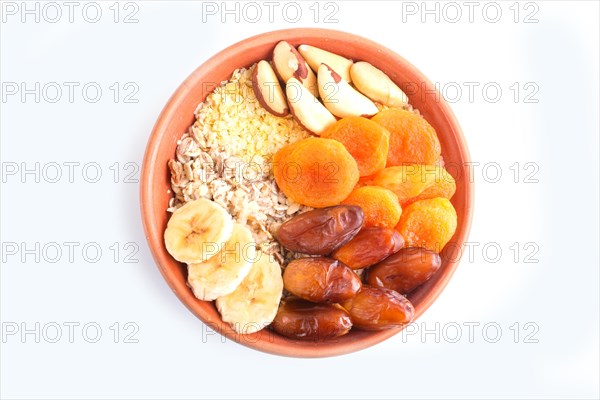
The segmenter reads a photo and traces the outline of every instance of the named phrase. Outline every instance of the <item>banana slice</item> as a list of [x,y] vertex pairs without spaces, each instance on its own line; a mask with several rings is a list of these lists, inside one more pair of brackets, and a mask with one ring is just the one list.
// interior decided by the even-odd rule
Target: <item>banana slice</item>
[[164,234],[165,244],[168,251],[176,260],[186,263],[200,263],[206,261],[217,253],[222,245],[230,239],[233,229],[233,223],[231,215],[222,207],[213,201],[206,199],[199,199],[187,203],[172,214]]
[[259,331],[271,323],[276,315],[283,288],[283,283],[280,266],[272,257],[260,251],[249,273],[235,291],[228,295],[217,299],[216,306],[220,313],[223,321],[228,322],[237,333],[248,334]]
[[250,271],[253,262],[256,258],[256,248],[251,231],[242,225],[238,224],[234,224],[231,238],[223,247],[220,252],[208,260],[202,263],[192,264],[188,264],[188,284],[198,299],[203,300],[210,301],[222,296],[229,294],[235,290]]

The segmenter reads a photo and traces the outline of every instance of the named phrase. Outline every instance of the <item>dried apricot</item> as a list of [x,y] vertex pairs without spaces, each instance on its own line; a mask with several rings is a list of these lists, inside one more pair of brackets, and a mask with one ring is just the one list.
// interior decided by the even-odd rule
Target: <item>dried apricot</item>
[[404,209],[399,223],[396,228],[405,240],[407,247],[422,247],[439,253],[452,237],[457,227],[457,214],[449,199],[439,197],[435,198],[417,201],[409,205]]
[[355,189],[360,187],[369,186],[373,186],[372,182],[375,175],[370,175],[368,176],[360,177]]
[[368,227],[387,227],[392,228],[398,223],[402,210],[399,204],[397,196],[391,191],[385,188],[376,186],[363,186],[356,189],[341,203],[360,206],[364,212],[364,222],[363,226]]
[[364,117],[347,117],[341,119],[327,129],[321,136],[322,137],[333,139],[341,142],[357,162],[360,176],[366,176],[371,175],[384,168],[388,157],[389,141],[390,134],[384,127]]
[[440,143],[434,128],[420,115],[411,111],[400,109],[389,109],[378,112],[371,120],[387,129],[390,134],[390,141],[389,150],[387,158],[387,166],[395,166],[405,164],[434,164],[440,156],[441,152],[441,148]]
[[332,139],[310,137],[291,144],[280,149],[274,156],[274,163],[273,168],[275,179],[279,187],[287,197],[298,203],[317,208],[337,205],[349,195],[358,181],[359,175],[356,161],[341,143]]
[[385,168],[371,178],[368,183],[372,185],[381,186],[393,191],[397,196],[401,206],[403,207],[415,201],[438,197],[452,198],[456,190],[456,184],[454,179],[443,167],[436,165],[404,165]]
[[361,269],[375,264],[401,249],[404,245],[404,241],[401,235],[395,229],[376,227],[368,227],[363,229],[351,240],[332,254],[333,258],[340,261],[352,269]]

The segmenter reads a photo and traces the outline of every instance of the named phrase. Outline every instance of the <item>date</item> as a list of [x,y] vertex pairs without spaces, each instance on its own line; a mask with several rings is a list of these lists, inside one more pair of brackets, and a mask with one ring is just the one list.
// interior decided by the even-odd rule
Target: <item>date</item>
[[349,268],[339,261],[323,257],[316,257],[312,258],[308,257],[291,261],[287,266],[284,272],[283,277],[284,285],[285,289],[299,297],[312,302],[328,302],[335,303],[352,298],[360,289],[362,285],[360,278]]
[[332,257],[342,262],[353,269],[361,269],[375,264],[401,249],[404,245],[404,241],[400,233],[394,229],[378,227],[368,227],[362,229],[354,238],[334,252]]
[[401,326],[410,323],[414,316],[414,308],[411,302],[406,298],[400,294],[392,290],[384,288],[378,288],[364,285],[359,293],[353,298],[341,304],[349,313],[353,325],[364,330],[382,330]]
[[281,302],[276,316],[272,324],[273,329],[278,333],[286,337],[295,339],[319,341],[335,338],[344,335],[349,332],[352,326],[352,322],[348,313],[344,308],[336,304],[316,304],[297,298],[290,297]]
[[311,255],[327,255],[348,242],[359,232],[364,220],[364,212],[359,206],[341,205],[306,212],[294,217],[282,224],[275,235],[280,244],[290,250]]
[[391,289],[403,294],[409,293],[430,279],[441,266],[441,257],[433,251],[421,248],[404,248],[397,253],[392,255],[379,263],[368,269],[366,281],[369,285]]

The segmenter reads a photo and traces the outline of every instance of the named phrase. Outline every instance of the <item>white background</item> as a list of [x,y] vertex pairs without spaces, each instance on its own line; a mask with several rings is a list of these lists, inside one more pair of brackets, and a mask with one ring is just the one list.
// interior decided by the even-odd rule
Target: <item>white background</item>
[[[234,21],[236,15],[205,15],[200,2],[137,1],[136,23],[121,22],[134,8],[121,4],[118,24],[110,2],[100,3],[103,13],[97,24],[83,19],[81,2],[69,23],[68,8],[59,2],[63,18],[54,24],[55,9],[39,17],[8,13],[4,1],[1,31],[1,154],[3,173],[1,213],[2,258],[1,279],[1,394],[3,398],[421,398],[548,397],[599,398],[598,120],[599,10],[598,2],[498,2],[501,18],[494,24],[496,6],[477,5],[470,21],[465,3],[439,3],[439,23],[434,14],[424,15],[422,2],[336,2],[337,8],[320,3],[316,24],[313,2],[299,2],[303,18],[297,23],[286,22],[279,4],[270,23],[265,3],[258,3],[264,13],[260,22]],[[141,227],[137,183],[124,183],[125,162],[141,163],[146,142],[158,114],[172,92],[194,68],[222,48],[250,36],[272,29],[317,26],[348,31],[376,41],[403,55],[456,100],[451,104],[464,130],[476,168],[475,216],[470,237],[474,249],[472,259],[466,254],[449,286],[417,324],[412,334],[399,335],[372,348],[350,355],[324,359],[293,359],[264,354],[227,341],[209,331],[173,296],[151,259]],[[52,104],[55,92],[25,95],[7,93],[23,81],[30,89],[37,83],[79,82],[71,104],[66,85],[61,99]],[[55,264],[56,248],[47,246],[39,261],[21,251],[37,244],[58,243],[64,254]],[[82,86],[95,81],[103,90],[100,100],[93,104],[81,95]],[[81,251],[85,243],[97,243],[103,253],[98,263],[87,262]],[[82,165],[97,162],[103,174],[97,183],[86,182],[96,174],[92,167],[82,176]],[[137,103],[124,103],[122,96],[132,91],[129,81],[138,86]],[[22,168],[33,168],[40,162],[39,184],[34,173],[22,176]],[[65,162],[79,162],[71,184]],[[71,261],[63,242],[79,242]],[[62,165],[62,179],[51,184],[56,172],[55,163]],[[110,86],[119,82],[120,96],[116,104]],[[94,325],[103,330],[96,344],[86,341],[95,337]],[[66,324],[77,322],[71,344]],[[334,10],[337,22],[325,23],[325,15]],[[466,82],[478,83],[470,100]],[[34,331],[39,322],[39,339],[34,332],[21,336],[23,327]],[[139,245],[130,264],[123,258]],[[116,184],[113,167],[118,161],[120,173]],[[96,323],[85,333],[81,331],[85,323]],[[494,86],[503,90],[495,103]],[[115,263],[114,242],[121,248]],[[56,325],[63,329],[55,344]],[[469,338],[468,323],[476,324]],[[463,16],[453,24],[457,9]],[[125,335],[140,327],[127,341]],[[463,335],[456,340],[457,325]],[[16,164],[17,174],[8,174]]]

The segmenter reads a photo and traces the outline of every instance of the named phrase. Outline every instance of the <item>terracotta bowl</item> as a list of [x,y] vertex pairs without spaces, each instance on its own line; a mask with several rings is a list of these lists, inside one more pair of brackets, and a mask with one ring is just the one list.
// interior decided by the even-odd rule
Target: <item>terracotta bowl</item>
[[434,277],[409,296],[415,307],[417,318],[426,311],[445,287],[458,265],[462,246],[468,235],[472,217],[473,189],[468,173],[469,152],[459,125],[451,110],[427,78],[407,61],[387,48],[361,37],[343,32],[321,29],[290,29],[271,32],[252,37],[231,46],[212,57],[193,72],[180,86],[170,98],[159,117],[148,142],[141,175],[141,212],[147,241],[160,272],[177,297],[199,318],[213,329],[233,340],[249,347],[269,353],[299,357],[324,357],[353,352],[369,347],[398,333],[400,329],[371,332],[353,330],[347,335],[332,341],[318,342],[306,342],[287,339],[268,329],[249,335],[237,335],[221,319],[213,303],[197,300],[186,285],[186,268],[171,257],[165,248],[163,236],[169,216],[166,211],[170,196],[170,177],[166,162],[175,155],[176,142],[194,121],[194,109],[222,80],[227,80],[236,68],[249,66],[262,59],[270,59],[270,54],[277,41],[286,40],[293,45],[310,44],[355,60],[366,60],[382,70],[406,92],[412,105],[417,108],[436,130],[441,143],[443,156],[449,171],[457,179],[457,192],[451,200],[458,214],[458,228],[451,242],[444,250],[442,267]]

